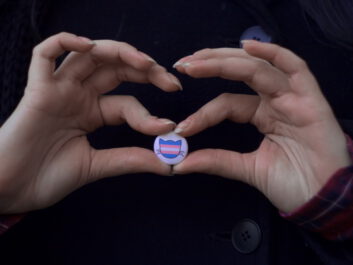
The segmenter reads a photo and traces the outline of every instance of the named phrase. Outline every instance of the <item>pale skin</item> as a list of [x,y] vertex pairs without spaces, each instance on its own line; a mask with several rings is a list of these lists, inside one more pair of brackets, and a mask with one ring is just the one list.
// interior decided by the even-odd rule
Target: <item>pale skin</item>
[[[135,98],[126,96],[102,96],[124,81],[144,83],[151,83],[167,92],[179,90],[181,86],[178,80],[150,58],[126,43],[104,40],[92,42],[68,33],[62,33],[49,38],[34,49],[25,95],[16,110],[0,129],[0,213],[19,213],[50,206],[81,186],[102,178],[130,173],[147,172],[164,175],[171,174],[171,167],[163,163],[149,150],[136,147],[96,150],[89,145],[85,135],[104,125],[118,125],[126,121],[134,130],[151,135],[163,134],[174,129],[176,124],[167,119],[160,119],[151,115]],[[173,168],[173,173],[182,174],[194,172],[204,172],[242,181],[254,186],[262,192],[282,211],[292,211],[310,199],[336,170],[351,163],[346,146],[346,139],[317,83],[304,62],[291,52],[275,45],[250,42],[244,44],[244,49],[206,49],[184,59],[176,66],[178,70],[195,78],[217,76],[228,79],[244,81],[257,92],[259,96],[251,96],[231,94],[214,99],[184,121],[177,128],[181,135],[188,136],[195,134],[226,119],[237,122],[253,124],[266,136],[258,150],[249,154],[241,154],[233,150],[200,150],[191,154],[180,164]],[[59,68],[55,70],[55,60],[65,51],[71,52]]]
[[174,167],[174,174],[185,174],[193,172],[198,172],[217,175],[245,182],[257,188],[280,210],[284,212],[290,212],[295,210],[314,196],[337,170],[352,163],[347,148],[346,138],[319,87],[317,82],[304,61],[288,50],[273,44],[265,44],[254,41],[245,41],[243,49],[205,49],[182,59],[175,65],[178,70],[195,78],[214,77],[243,81],[248,84],[259,96],[228,94],[222,95],[208,103],[177,126],[176,131],[185,136],[190,136],[217,124],[226,119],[239,123],[252,123],[265,136],[258,149],[254,152],[241,154],[233,150],[199,150],[192,153],[181,163]]
[[[172,121],[152,116],[135,98],[127,96],[103,96],[103,94],[115,88],[122,82],[126,81],[142,83],[152,83],[166,92],[178,91],[181,87],[179,81],[151,58],[126,43],[106,40],[93,41],[67,33],[61,33],[44,41],[34,49],[25,94],[16,110],[0,129],[0,214],[19,213],[50,206],[83,185],[106,177],[139,172],[150,172],[163,175],[170,175],[170,167],[162,163],[151,150],[136,147],[96,150],[90,146],[85,135],[104,125],[117,125],[127,122],[132,128],[145,134],[156,135],[173,130],[175,125]],[[71,52],[59,68],[55,70],[55,59],[66,51]]]

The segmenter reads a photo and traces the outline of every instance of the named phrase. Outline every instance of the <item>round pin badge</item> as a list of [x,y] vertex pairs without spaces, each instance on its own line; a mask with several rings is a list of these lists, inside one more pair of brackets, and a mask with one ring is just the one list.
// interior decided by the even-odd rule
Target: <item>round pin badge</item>
[[167,164],[171,165],[175,165],[183,161],[186,156],[188,152],[188,145],[186,139],[177,134],[172,132],[156,137],[154,144],[154,151],[160,160]]

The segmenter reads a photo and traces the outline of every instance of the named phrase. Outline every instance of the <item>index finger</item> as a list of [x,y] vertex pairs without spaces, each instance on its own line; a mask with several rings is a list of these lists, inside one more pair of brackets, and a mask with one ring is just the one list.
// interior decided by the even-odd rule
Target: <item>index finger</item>
[[80,81],[84,80],[96,70],[100,66],[104,64],[126,65],[138,70],[146,70],[155,65],[156,63],[151,57],[132,46],[127,43],[108,40],[95,40],[95,47],[88,53],[83,54],[75,52],[71,53],[64,61],[56,71],[56,77],[61,78],[70,79]]
[[316,93],[320,90],[319,86],[314,76],[309,69],[305,61],[297,55],[291,51],[278,45],[269,43],[264,43],[252,40],[244,41],[243,46],[246,52],[253,56],[267,61],[271,63],[278,69],[287,75],[291,79],[294,86],[292,84],[292,90],[301,93],[313,92]]
[[304,60],[299,57],[289,50],[278,45],[269,43],[264,43],[252,40],[243,40],[243,46],[244,50],[251,55],[265,60],[271,63],[276,67],[285,73],[289,75],[293,75],[299,72],[302,72],[308,69],[306,64]]
[[264,60],[260,60],[250,56],[247,58],[243,56],[238,57],[220,58],[209,58],[205,60],[191,60],[179,67],[178,70],[183,68],[185,73],[195,78],[216,77],[237,81],[243,81],[257,92],[269,95],[276,96],[286,92],[289,90],[288,79],[285,74],[265,61]]
[[212,100],[202,107],[196,112],[180,123],[176,126],[175,132],[183,136],[191,136],[219,123],[226,119],[239,123],[244,123],[251,122],[260,102],[260,98],[257,96],[225,93]]
[[29,80],[33,79],[37,79],[46,80],[51,78],[54,72],[55,68],[55,63],[56,59],[66,51],[74,51],[82,53],[90,50],[94,46],[94,42],[86,38],[77,36],[69,33],[63,32],[48,38],[33,49],[33,54],[31,63],[29,71]]
[[91,51],[92,60],[96,61],[96,63],[110,63],[114,64],[119,63],[123,63],[132,67],[138,70],[144,70],[149,68],[155,64],[155,60],[148,55],[140,51],[136,48],[129,44],[124,42],[119,42],[111,40],[98,40],[94,42],[97,44]]

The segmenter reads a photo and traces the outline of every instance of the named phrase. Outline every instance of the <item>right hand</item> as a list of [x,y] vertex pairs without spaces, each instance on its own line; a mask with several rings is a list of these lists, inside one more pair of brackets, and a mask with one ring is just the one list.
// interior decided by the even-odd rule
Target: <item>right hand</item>
[[231,80],[243,81],[259,95],[224,94],[211,101],[178,125],[176,129],[183,137],[191,136],[226,119],[239,123],[251,123],[265,136],[257,150],[247,153],[240,153],[235,150],[209,149],[199,150],[192,153],[182,162],[174,167],[174,172],[178,174],[187,174],[193,172],[212,174],[242,181],[257,188],[282,212],[291,212],[305,204],[322,189],[332,175],[340,169],[353,164],[348,151],[346,138],[336,119],[315,78],[303,60],[291,51],[278,45],[249,40],[244,43],[244,49],[225,48],[217,49],[206,49],[184,58],[176,64],[178,70],[195,78],[210,77],[219,77]]
[[[134,147],[103,150],[96,150],[89,145],[86,135],[103,125],[117,125],[126,122],[134,129],[145,134],[154,135],[165,133],[173,129],[175,124],[169,120],[153,117],[135,98],[128,96],[102,96],[124,81],[153,84],[165,91],[175,91],[181,88],[179,81],[151,58],[126,43],[104,40],[94,42],[68,33],[61,33],[49,38],[37,46],[34,50],[30,68],[28,81],[23,98],[15,111],[0,129],[0,213],[18,213],[50,206],[81,186],[99,179],[128,173],[149,172],[165,175],[170,174],[170,167],[161,162],[150,150]],[[71,52],[58,69],[55,69],[55,60],[66,51]]]

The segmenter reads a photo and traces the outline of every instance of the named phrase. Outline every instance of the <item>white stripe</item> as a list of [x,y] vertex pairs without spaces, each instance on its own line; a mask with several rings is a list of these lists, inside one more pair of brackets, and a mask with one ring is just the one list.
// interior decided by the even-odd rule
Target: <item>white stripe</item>
[[174,148],[163,148],[165,147],[161,148],[161,150],[166,151],[177,151],[181,148],[178,147]]

